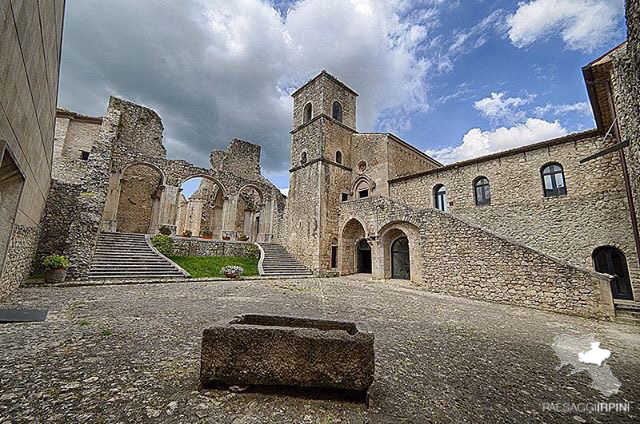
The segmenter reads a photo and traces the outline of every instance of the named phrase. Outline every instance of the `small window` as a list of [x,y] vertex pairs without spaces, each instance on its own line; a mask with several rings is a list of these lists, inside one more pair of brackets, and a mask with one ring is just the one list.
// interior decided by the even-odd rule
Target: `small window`
[[302,152],[301,156],[300,161],[301,164],[305,164],[307,161],[307,152]]
[[343,193],[342,192],[341,197],[342,202],[344,202],[348,200],[348,193]]
[[342,122],[342,116],[343,112],[341,104],[337,101],[333,102],[332,118],[340,122]]
[[562,196],[567,194],[564,174],[562,166],[559,164],[555,163],[544,166],[541,171],[544,194],[545,197]]
[[85,161],[89,159],[89,153],[90,152],[81,150],[80,152],[80,156],[81,160],[85,160]]
[[447,194],[446,189],[444,185],[437,185],[434,189],[434,202],[435,208],[440,210],[446,213],[448,209],[447,204]]
[[312,116],[312,105],[311,103],[307,103],[304,108],[304,109],[303,123],[306,123],[311,120]]
[[337,269],[337,260],[338,250],[338,246],[331,246],[331,268],[335,269],[336,267]]
[[336,163],[341,164],[342,164],[342,154],[340,150],[336,151],[335,158]]
[[367,189],[362,190],[358,191],[358,194],[359,198],[365,198],[369,196],[369,190]]
[[475,202],[477,206],[487,205],[491,205],[491,197],[489,181],[486,177],[478,177],[474,182],[474,188]]

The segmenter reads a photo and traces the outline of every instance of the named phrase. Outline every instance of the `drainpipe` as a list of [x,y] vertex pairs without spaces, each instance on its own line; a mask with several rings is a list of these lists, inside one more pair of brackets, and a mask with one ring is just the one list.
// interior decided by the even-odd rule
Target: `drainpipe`
[[[624,149],[620,149],[618,152],[622,168],[625,185],[625,189],[628,203],[636,252],[636,260],[640,266],[640,235],[638,229],[634,202],[626,161],[624,154]],[[618,141],[621,141],[616,112],[612,97],[611,81],[606,81],[605,83],[607,91],[607,98],[612,115],[615,136]]]

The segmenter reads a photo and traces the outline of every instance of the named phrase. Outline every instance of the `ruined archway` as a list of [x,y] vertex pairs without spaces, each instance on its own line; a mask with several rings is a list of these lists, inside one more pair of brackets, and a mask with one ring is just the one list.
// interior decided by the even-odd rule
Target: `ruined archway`
[[339,245],[340,256],[339,254],[340,272],[341,275],[348,275],[357,272],[357,268],[358,262],[357,258],[358,252],[358,243],[365,239],[366,233],[363,224],[355,218],[351,218],[345,225],[342,230]]
[[183,180],[178,191],[176,203],[176,234],[215,239],[220,239],[224,220],[224,206],[226,198],[226,193],[223,185],[215,179],[205,175],[194,175]]
[[264,207],[263,194],[255,185],[249,184],[241,188],[238,193],[236,208],[235,230],[238,235],[239,240],[257,241],[260,233],[263,233],[264,220],[261,220],[261,213]]
[[164,188],[164,175],[158,167],[148,163],[134,163],[125,168],[120,179],[119,197],[116,218],[116,231],[127,233],[153,233],[158,223],[162,192]]

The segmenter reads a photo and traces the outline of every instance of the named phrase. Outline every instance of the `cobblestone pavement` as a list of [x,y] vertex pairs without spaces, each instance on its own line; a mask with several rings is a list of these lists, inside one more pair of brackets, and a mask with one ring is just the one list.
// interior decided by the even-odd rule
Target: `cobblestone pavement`
[[[350,278],[222,282],[21,289],[8,300],[0,303],[0,307],[50,308],[46,323],[0,324],[0,422],[59,422],[294,423],[507,422],[638,422],[640,404],[632,403],[630,413],[586,414],[542,411],[544,402],[636,402],[640,400],[640,327],[603,322],[426,293],[399,282],[374,283],[356,277]],[[219,319],[247,312],[284,314],[361,321],[376,335],[376,381],[372,390],[373,406],[368,409],[360,403],[331,399],[315,399],[299,395],[215,390],[200,391],[198,384],[200,337],[205,326]],[[606,398],[590,387],[591,381],[586,371],[568,376],[570,369],[555,370],[560,362],[551,348],[554,337],[563,334],[578,336],[592,333],[613,355],[607,362],[622,385],[619,394]]]

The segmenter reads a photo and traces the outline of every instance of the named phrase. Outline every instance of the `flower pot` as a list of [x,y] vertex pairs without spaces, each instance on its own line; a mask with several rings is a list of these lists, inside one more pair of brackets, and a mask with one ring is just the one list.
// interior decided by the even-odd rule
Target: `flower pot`
[[223,236],[222,239],[226,241],[229,241],[231,238],[228,236]]
[[67,270],[63,268],[59,268],[57,269],[46,269],[44,275],[44,279],[45,283],[50,284],[55,284],[64,282],[66,276]]
[[211,240],[213,236],[211,235],[202,235],[202,239]]
[[231,272],[225,272],[224,275],[228,278],[233,279],[237,279],[239,275],[235,273]]

